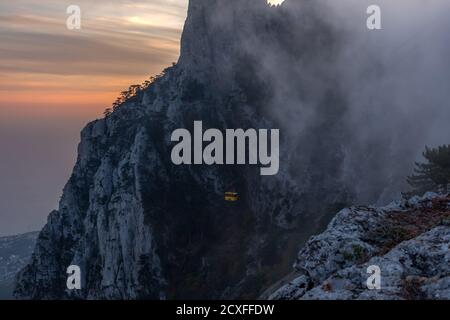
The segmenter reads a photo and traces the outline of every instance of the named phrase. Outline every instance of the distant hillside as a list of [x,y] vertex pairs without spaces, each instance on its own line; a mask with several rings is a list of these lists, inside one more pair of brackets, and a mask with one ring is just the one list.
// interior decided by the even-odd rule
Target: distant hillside
[[38,234],[38,232],[32,232],[21,235],[5,237],[0,237],[0,299],[10,299],[12,296],[14,278],[18,271],[26,265],[31,257]]

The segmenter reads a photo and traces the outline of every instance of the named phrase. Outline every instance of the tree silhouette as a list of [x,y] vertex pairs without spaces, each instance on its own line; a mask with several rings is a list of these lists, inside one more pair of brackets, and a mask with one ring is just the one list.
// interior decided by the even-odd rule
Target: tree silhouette
[[[104,116],[107,117],[109,116],[126,102],[133,98],[137,96],[142,92],[147,89],[151,86],[158,80],[164,76],[171,67],[165,69],[159,74],[155,76],[152,76],[139,85],[132,85],[126,90],[121,92],[118,98],[114,102],[111,107],[106,109],[104,112]],[[177,63],[172,63],[173,68]]]
[[442,192],[447,192],[450,182],[450,145],[443,145],[436,148],[429,148],[428,146],[422,154],[426,161],[422,163],[416,162],[414,170],[414,174],[407,178],[407,182],[412,188],[411,194],[416,195],[421,195],[427,191]]

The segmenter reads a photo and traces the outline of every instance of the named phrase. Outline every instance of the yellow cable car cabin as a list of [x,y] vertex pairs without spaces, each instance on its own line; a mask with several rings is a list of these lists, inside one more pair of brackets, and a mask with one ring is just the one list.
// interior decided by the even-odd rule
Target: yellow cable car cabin
[[225,192],[225,198],[224,196],[225,201],[231,202],[235,202],[239,200],[239,196],[237,192]]

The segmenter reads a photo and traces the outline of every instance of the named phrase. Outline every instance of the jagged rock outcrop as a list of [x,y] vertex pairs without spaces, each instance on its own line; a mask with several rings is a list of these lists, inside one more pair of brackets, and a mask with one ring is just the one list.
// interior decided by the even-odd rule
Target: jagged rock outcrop
[[[50,214],[47,224],[41,232],[31,262],[19,273],[15,293],[17,298],[40,299],[69,299],[255,298],[265,288],[289,271],[292,257],[309,236],[322,230],[336,211],[349,203],[368,198],[376,201],[393,175],[378,174],[376,182],[364,178],[372,164],[379,164],[378,157],[386,157],[391,146],[383,141],[374,152],[369,152],[351,172],[347,169],[358,158],[356,150],[374,149],[374,144],[363,141],[357,146],[346,120],[345,96],[340,88],[335,56],[340,47],[340,37],[316,11],[315,1],[286,1],[281,7],[269,7],[265,0],[190,0],[179,63],[166,70],[164,76],[126,101],[110,115],[91,123],[82,131],[77,162],[63,193],[58,210]],[[171,133],[178,128],[192,129],[194,120],[202,120],[204,128],[281,128],[280,172],[275,176],[261,177],[256,166],[176,166],[171,161]],[[66,290],[66,267],[77,264],[82,270],[82,291]],[[240,202],[224,203],[223,195],[231,186],[239,192]],[[362,197],[355,176],[372,188]]]
[[38,234],[37,232],[28,233],[14,236],[0,237],[0,299],[11,299],[13,294],[15,275],[27,264],[28,264],[32,254]]
[[[395,202],[386,207],[356,207],[342,210],[332,221],[325,232],[311,238],[299,253],[294,267],[296,276],[291,276],[292,280],[271,294],[270,299],[396,299],[450,299],[450,197],[430,193],[421,198],[415,197],[406,201]],[[368,290],[367,280],[370,275],[366,272],[369,266],[378,266],[381,270],[381,290]]]

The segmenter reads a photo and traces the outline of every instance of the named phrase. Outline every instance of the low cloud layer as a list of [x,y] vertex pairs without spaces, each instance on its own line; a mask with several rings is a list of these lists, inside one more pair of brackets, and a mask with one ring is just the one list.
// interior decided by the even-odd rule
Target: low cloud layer
[[[267,8],[262,1],[242,1],[229,2],[242,8],[224,9],[220,2],[213,1],[219,8],[211,20],[216,33],[226,29],[228,21],[253,15],[254,21],[248,25],[240,20],[235,33],[239,39],[241,54],[251,56],[256,66],[250,80],[267,84],[270,95],[264,102],[296,149],[294,162],[299,164],[293,171],[299,173],[311,170],[318,159],[324,163],[323,167],[331,166],[330,177],[342,176],[342,184],[357,190],[356,200],[361,203],[386,202],[399,195],[400,191],[406,191],[406,176],[412,173],[413,162],[418,160],[426,145],[433,146],[450,142],[450,130],[447,123],[450,118],[449,91],[450,76],[448,72],[450,45],[448,40],[450,3],[444,0],[398,0],[394,2],[386,0],[287,0],[279,7]],[[368,18],[367,8],[375,3],[381,7],[381,30],[368,30],[366,22]],[[252,12],[247,8],[257,3],[258,12]],[[269,22],[262,22],[259,17],[268,17]],[[220,66],[227,66],[225,56]],[[342,157],[344,163],[335,165]],[[334,152],[339,154],[333,160]],[[333,180],[327,176],[323,180]],[[385,190],[380,196],[380,188]]]
[[450,11],[450,2],[443,0],[432,0],[428,1],[408,0],[391,1],[383,0],[375,1],[380,6],[382,14],[382,30],[371,31],[366,28],[364,11],[373,1],[343,0],[345,1],[326,1],[326,13],[336,29],[341,29],[345,35],[344,46],[337,60],[342,86],[346,92],[350,111],[350,124],[353,128],[354,134],[360,143],[374,146],[376,151],[376,141],[387,141],[391,152],[384,157],[379,157],[377,170],[367,175],[367,181],[376,181],[378,175],[394,176],[391,188],[386,191],[385,200],[391,198],[389,193],[401,188],[404,181],[395,177],[403,177],[411,172],[414,161],[421,159],[421,153],[426,145],[433,146],[450,143],[450,128],[447,124],[450,118],[449,97],[450,74],[448,71],[450,52],[449,32],[450,24],[446,14]]

